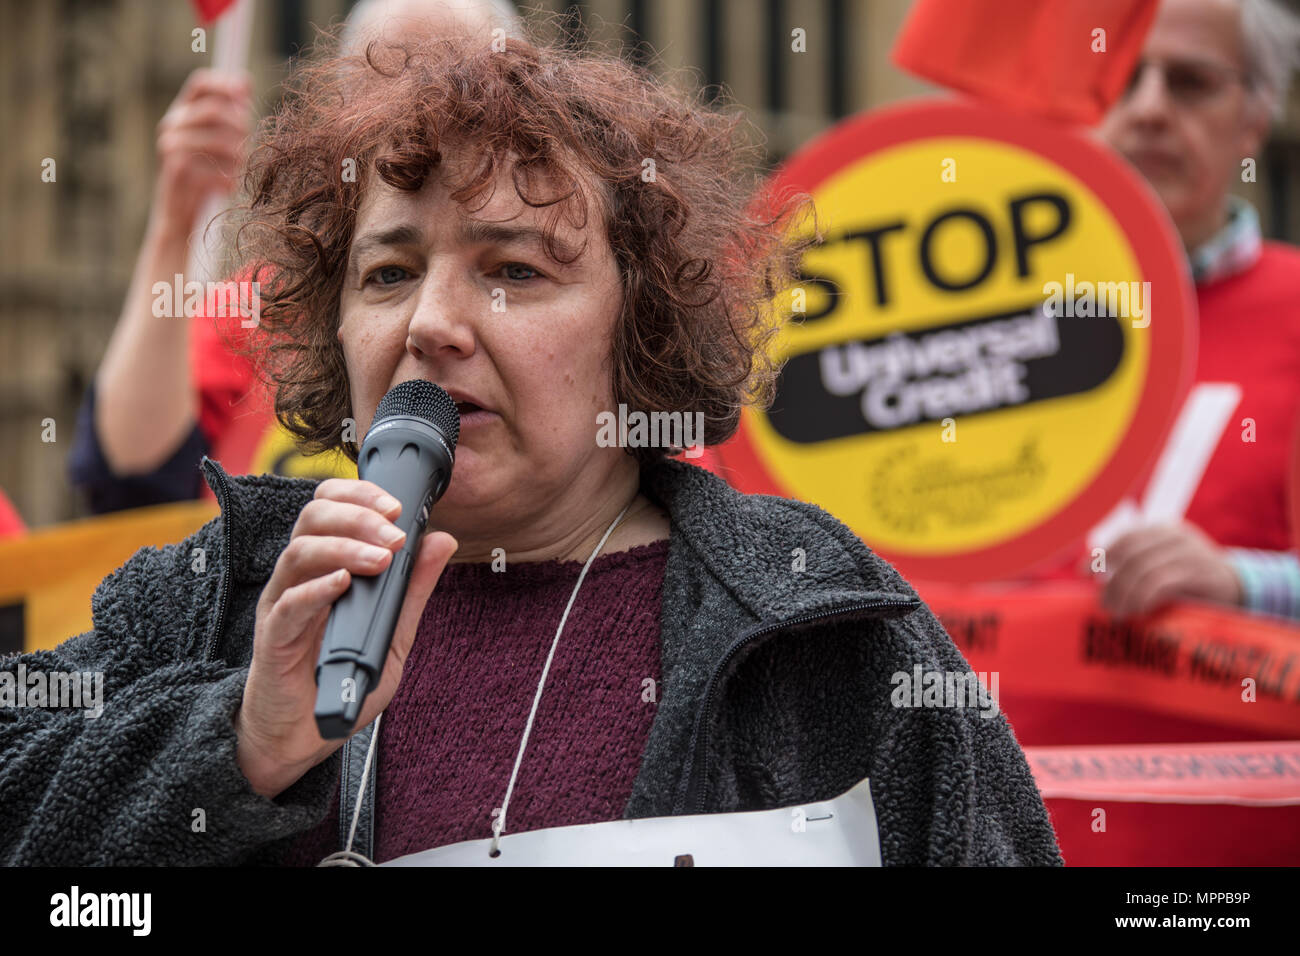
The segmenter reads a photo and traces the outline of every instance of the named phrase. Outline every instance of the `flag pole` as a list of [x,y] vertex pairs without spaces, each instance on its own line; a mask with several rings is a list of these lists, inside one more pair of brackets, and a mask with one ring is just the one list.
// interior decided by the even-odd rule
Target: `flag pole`
[[[237,0],[217,19],[212,54],[212,68],[218,72],[229,74],[244,72],[248,67],[255,0]],[[187,279],[202,282],[217,280],[221,254],[221,229],[217,227],[209,229],[208,225],[226,209],[227,198],[218,192],[206,197],[191,231],[187,268]]]

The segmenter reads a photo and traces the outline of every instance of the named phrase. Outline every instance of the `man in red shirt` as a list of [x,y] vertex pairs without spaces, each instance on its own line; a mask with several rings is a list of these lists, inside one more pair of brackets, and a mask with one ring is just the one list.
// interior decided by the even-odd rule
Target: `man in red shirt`
[[[1100,134],[1135,165],[1162,199],[1184,243],[1197,292],[1200,332],[1198,367],[1190,403],[1200,400],[1195,427],[1212,451],[1182,521],[1137,527],[1109,541],[1103,601],[1118,614],[1139,614],[1175,599],[1200,599],[1300,617],[1300,565],[1289,551],[1288,462],[1300,404],[1300,250],[1262,239],[1254,207],[1228,192],[1237,176],[1249,183],[1272,119],[1281,113],[1300,38],[1300,22],[1271,0],[1163,0],[1126,93],[1102,122]],[[1200,412],[1218,407],[1216,421]]]

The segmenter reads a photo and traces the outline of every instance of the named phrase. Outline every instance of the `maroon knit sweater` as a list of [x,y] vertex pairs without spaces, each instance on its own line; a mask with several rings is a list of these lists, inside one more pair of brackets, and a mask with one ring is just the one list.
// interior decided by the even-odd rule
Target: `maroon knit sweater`
[[[375,863],[438,846],[492,836],[492,810],[501,806],[546,657],[583,562],[508,563],[505,572],[494,572],[489,564],[451,564],[446,568],[424,612],[398,690],[379,723]],[[658,697],[661,593],[668,548],[667,539],[596,558],[583,583],[556,650],[508,810],[506,833],[620,819],[637,774],[657,705],[642,698]],[[311,866],[339,848],[337,788],[329,814],[293,844],[285,864]],[[645,688],[647,679],[656,682],[653,695]]]

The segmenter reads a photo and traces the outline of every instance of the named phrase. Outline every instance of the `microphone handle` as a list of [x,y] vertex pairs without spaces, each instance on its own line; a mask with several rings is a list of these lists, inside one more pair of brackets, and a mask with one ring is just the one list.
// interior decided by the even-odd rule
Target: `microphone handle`
[[451,461],[444,442],[427,426],[418,429],[403,426],[385,428],[382,436],[368,436],[359,459],[359,476],[374,482],[402,503],[402,512],[395,522],[408,536],[386,569],[374,576],[353,576],[350,585],[331,610],[322,643],[316,672],[318,691],[315,709],[316,724],[323,739],[343,739],[352,733],[366,698],[380,680],[431,506],[441,496],[450,479]]
[[[341,739],[351,734],[367,695],[378,682],[405,596],[422,529],[405,529],[409,536],[386,570],[374,577],[354,577],[347,592],[336,602],[327,626],[340,634],[365,634],[363,650],[353,652],[335,647],[325,662],[318,664],[317,675],[318,692],[316,710],[317,725],[323,739]],[[328,639],[322,643],[322,657],[329,643]]]

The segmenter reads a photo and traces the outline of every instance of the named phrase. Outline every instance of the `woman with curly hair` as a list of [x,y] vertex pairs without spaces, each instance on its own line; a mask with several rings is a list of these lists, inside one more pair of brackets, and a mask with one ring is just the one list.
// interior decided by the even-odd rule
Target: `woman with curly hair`
[[23,659],[29,668],[103,671],[103,716],[24,712],[1,726],[0,816],[19,823],[0,836],[7,863],[316,863],[334,854],[374,863],[466,840],[508,853],[510,833],[622,819],[781,808],[834,798],[869,777],[884,864],[1060,864],[1044,805],[1005,717],[965,709],[896,707],[891,674],[970,669],[913,588],[834,517],[804,502],[741,494],[668,448],[604,442],[599,422],[610,412],[700,416],[705,445],[733,435],[743,406],[770,395],[774,296],[797,280],[807,196],[753,198],[759,168],[737,120],[615,57],[524,42],[437,38],[307,67],[265,132],[248,172],[249,207],[240,249],[262,281],[262,351],[280,418],[307,450],[340,449],[354,456],[383,394],[408,379],[436,381],[457,401],[463,424],[452,483],[430,518],[384,672],[348,742],[321,740],[313,718],[316,658],[329,609],[355,576],[379,573],[402,544],[395,501],[366,480],[235,477],[204,461],[223,513],[184,543],[137,554],[97,591],[92,632]]

